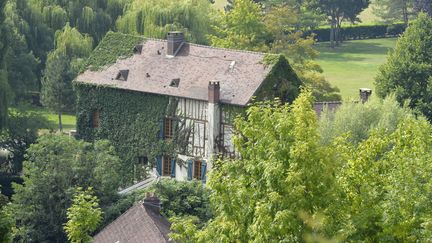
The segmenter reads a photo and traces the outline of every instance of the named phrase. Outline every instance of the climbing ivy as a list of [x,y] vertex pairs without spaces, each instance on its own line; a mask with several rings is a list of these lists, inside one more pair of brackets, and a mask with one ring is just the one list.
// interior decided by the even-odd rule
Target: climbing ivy
[[[135,179],[141,179],[146,176],[145,169],[138,165],[138,156],[147,156],[150,165],[153,165],[157,156],[164,155],[174,155],[174,142],[169,140],[161,140],[159,136],[161,121],[166,114],[170,97],[117,89],[101,86],[97,86],[80,83],[75,83],[75,87],[77,95],[77,129],[79,138],[89,141],[93,141],[101,139],[108,139],[113,143],[119,156],[122,160],[122,168],[120,173],[123,178],[123,184],[129,184]],[[92,115],[94,111],[99,111],[100,117],[100,126],[96,128],[92,128]]]
[[109,31],[107,34],[92,53],[90,57],[88,58],[86,67],[93,71],[100,70],[107,66],[116,62],[120,58],[125,58],[129,57],[133,55],[133,50],[136,45],[144,42],[145,38],[142,36],[129,35]]
[[292,103],[299,94],[302,83],[295,72],[290,65],[287,59],[282,55],[266,54],[261,62],[268,68],[272,68],[270,72],[265,79],[262,85],[256,95],[255,100],[268,100],[273,99],[278,97],[284,102]]

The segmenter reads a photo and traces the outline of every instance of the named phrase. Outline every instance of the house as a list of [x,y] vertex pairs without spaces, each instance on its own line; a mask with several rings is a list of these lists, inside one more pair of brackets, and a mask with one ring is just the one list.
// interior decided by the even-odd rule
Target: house
[[136,204],[116,219],[94,236],[93,241],[95,243],[160,243],[169,242],[170,224],[167,219],[160,214],[160,200],[155,195],[148,194],[144,200]]
[[215,156],[232,157],[236,155],[232,140],[233,132],[233,121],[236,115],[241,113],[254,97],[257,101],[277,98],[291,103],[298,94],[301,83],[285,57],[255,52],[225,49],[187,43],[182,32],[169,32],[166,40],[153,39],[109,32],[89,58],[88,69],[77,77],[75,87],[77,95],[77,136],[85,140],[108,139],[115,145],[117,152],[124,162],[124,173],[136,175],[142,167],[156,165],[157,175],[176,178],[178,180],[205,179],[206,171],[211,169],[211,161]]

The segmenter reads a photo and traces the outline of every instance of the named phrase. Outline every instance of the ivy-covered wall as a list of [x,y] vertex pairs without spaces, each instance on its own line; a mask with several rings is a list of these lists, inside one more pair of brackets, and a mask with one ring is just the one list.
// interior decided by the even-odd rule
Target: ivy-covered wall
[[[159,134],[161,121],[168,111],[169,98],[165,96],[149,94],[106,87],[89,85],[80,83],[75,83],[75,87],[77,95],[77,130],[79,138],[89,141],[93,141],[101,139],[107,139],[111,141],[115,147],[123,163],[121,174],[123,175],[125,185],[131,183],[137,175],[145,176],[145,172],[138,166],[133,165],[138,165],[138,156],[147,156],[150,164],[154,164],[156,157],[163,154],[168,155],[174,155],[174,149],[173,142],[161,140]],[[100,126],[96,128],[92,128],[92,113],[97,110],[100,114]]]
[[119,59],[130,57],[134,54],[133,50],[136,45],[145,42],[145,37],[141,36],[130,35],[116,32],[111,32],[110,30],[95,49],[87,60],[86,64],[82,71],[89,69],[93,71],[97,71],[102,69],[110,64],[115,63]]
[[266,54],[263,59],[262,63],[272,69],[255,95],[256,95],[256,100],[269,100],[278,97],[284,102],[292,103],[299,94],[302,83],[295,72],[290,65],[287,59],[282,55]]

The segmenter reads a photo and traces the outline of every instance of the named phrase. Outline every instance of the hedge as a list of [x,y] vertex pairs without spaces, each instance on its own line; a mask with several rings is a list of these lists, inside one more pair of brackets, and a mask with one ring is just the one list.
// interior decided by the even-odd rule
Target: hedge
[[[341,36],[342,40],[368,39],[385,38],[392,37],[396,37],[402,34],[405,30],[406,26],[402,23],[398,23],[396,24],[388,24],[366,25],[362,25],[341,27]],[[314,33],[318,42],[325,42],[330,41],[330,35],[331,27],[326,27],[304,32],[306,37]]]

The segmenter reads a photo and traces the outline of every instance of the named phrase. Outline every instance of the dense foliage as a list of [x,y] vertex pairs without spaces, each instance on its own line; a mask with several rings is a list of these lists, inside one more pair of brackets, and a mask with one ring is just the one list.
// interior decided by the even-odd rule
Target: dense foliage
[[322,115],[320,122],[319,131],[323,143],[329,145],[333,142],[335,138],[342,136],[345,134],[349,134],[348,140],[353,144],[357,144],[362,141],[368,138],[370,134],[373,130],[383,130],[389,133],[394,132],[401,121],[404,117],[408,116],[412,113],[408,108],[402,107],[397,103],[394,96],[390,96],[382,100],[378,99],[374,99],[364,104],[360,103],[348,102],[341,106],[336,113],[333,111],[326,110]]
[[123,15],[118,19],[116,25],[118,30],[124,33],[137,34],[155,38],[165,39],[166,35],[168,31],[179,30],[184,32],[187,39],[193,43],[207,44],[207,35],[210,30],[212,7],[209,0],[179,0],[175,1],[169,0],[132,0],[126,7]]
[[418,18],[412,22],[403,35],[398,41],[394,50],[390,52],[386,63],[380,69],[375,81],[377,93],[380,97],[384,97],[389,94],[394,92],[397,100],[402,104],[408,100],[410,107],[417,109],[425,115],[430,121],[432,118],[432,19],[425,14],[420,14]]
[[[322,240],[384,242],[423,241],[430,238],[430,203],[427,199],[432,191],[430,161],[432,157],[432,126],[421,116],[416,117],[404,108],[400,108],[395,100],[390,98],[385,101],[351,105],[341,108],[335,115],[337,129],[343,129],[340,133],[329,131],[332,135],[323,140],[317,119],[313,111],[310,93],[302,93],[292,106],[269,102],[255,104],[248,109],[246,118],[238,118],[235,123],[239,133],[235,140],[241,159],[221,161],[217,162],[209,176],[208,185],[211,190],[210,201],[214,211],[214,218],[200,230],[192,218],[176,219],[171,229],[175,231],[171,236],[176,240],[198,242],[231,241],[268,242],[279,241],[294,242]],[[371,112],[370,116],[358,121],[348,115],[348,111],[364,114]],[[359,135],[358,124],[367,129]],[[327,124],[328,118],[323,118],[322,124]],[[346,129],[337,124],[349,124]],[[377,112],[385,113],[374,117]]]
[[8,202],[8,198],[2,194],[0,189],[0,241],[5,243],[9,243],[12,242],[13,238],[12,233],[14,227],[14,223],[12,218],[11,213],[5,206],[6,206]]
[[77,188],[73,201],[72,206],[67,209],[67,215],[68,221],[65,225],[64,228],[68,236],[68,241],[75,243],[88,243],[92,241],[91,233],[95,230],[102,219],[102,212],[99,207],[99,203],[97,197],[93,195],[93,191],[91,187],[84,191],[82,188]]
[[114,149],[107,141],[99,141],[94,144],[90,144],[83,141],[78,141],[70,137],[59,135],[46,135],[39,138],[36,144],[31,145],[27,152],[28,158],[24,164],[23,177],[24,185],[15,185],[15,193],[12,198],[10,209],[14,212],[13,216],[17,225],[16,240],[26,242],[66,242],[66,236],[63,230],[63,224],[67,222],[66,213],[72,202],[75,187],[93,187],[96,195],[101,201],[102,208],[110,203],[115,199],[121,177],[118,175],[119,159],[115,154]]

